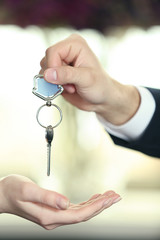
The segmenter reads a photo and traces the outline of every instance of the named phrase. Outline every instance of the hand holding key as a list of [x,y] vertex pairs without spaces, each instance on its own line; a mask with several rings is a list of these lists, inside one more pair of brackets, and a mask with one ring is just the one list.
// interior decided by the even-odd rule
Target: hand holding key
[[107,121],[115,125],[120,125],[125,123],[134,116],[140,104],[140,96],[138,90],[134,86],[122,84],[111,77],[103,68],[103,66],[85,40],[80,35],[72,34],[72,35],[48,48],[45,53],[44,57],[41,61],[41,68],[40,73],[44,75],[45,80],[51,83],[63,85],[65,91],[62,94],[65,99],[75,106],[82,110],[95,112],[105,119]]
[[[54,133],[53,129],[59,125],[61,123],[62,119],[62,112],[60,108],[55,104],[54,104],[50,101],[52,100],[60,94],[61,94],[63,90],[62,86],[54,84],[49,83],[45,81],[42,75],[38,75],[34,77],[34,86],[32,92],[37,96],[42,99],[46,101],[46,104],[43,105],[38,109],[36,117],[39,124],[41,126],[46,129],[46,135],[45,135],[47,143],[47,151],[48,149],[47,158],[47,174],[49,177],[50,173],[50,168],[51,150],[51,144],[53,139]],[[60,119],[58,123],[53,126],[52,125],[46,126],[43,125],[39,120],[39,113],[43,107],[47,107],[45,106],[49,107],[53,106],[54,107],[59,111],[60,115]]]

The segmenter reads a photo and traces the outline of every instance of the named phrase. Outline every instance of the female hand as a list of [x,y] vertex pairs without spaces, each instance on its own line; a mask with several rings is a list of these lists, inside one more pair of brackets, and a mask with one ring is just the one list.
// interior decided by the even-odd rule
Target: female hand
[[10,175],[0,180],[0,213],[8,213],[17,215],[21,217],[29,220],[39,225],[48,230],[64,225],[78,223],[86,221],[95,216],[101,212],[105,209],[109,207],[114,203],[120,201],[120,196],[113,191],[109,191],[103,194],[97,194],[95,195],[87,201],[79,204],[69,204],[69,200],[64,196],[60,194],[53,191],[46,190],[41,188],[29,179],[25,177],[17,175]]

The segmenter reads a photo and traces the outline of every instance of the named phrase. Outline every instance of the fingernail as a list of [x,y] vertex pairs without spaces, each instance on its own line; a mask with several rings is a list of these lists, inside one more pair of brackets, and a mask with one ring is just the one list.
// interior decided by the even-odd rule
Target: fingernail
[[53,80],[57,80],[57,73],[55,69],[53,72]]
[[69,207],[69,201],[68,200],[60,199],[57,201],[57,204],[58,208],[65,210],[66,209]]
[[112,200],[114,199],[111,198],[107,199],[105,202],[104,200],[103,206],[104,206],[108,205],[114,201]]
[[123,198],[119,197],[113,201],[113,204],[118,202]]

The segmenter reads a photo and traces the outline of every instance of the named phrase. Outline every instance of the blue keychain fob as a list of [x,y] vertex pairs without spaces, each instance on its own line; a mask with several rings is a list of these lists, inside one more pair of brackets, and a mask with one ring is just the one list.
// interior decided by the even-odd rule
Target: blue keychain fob
[[37,75],[36,75],[33,80],[34,82],[34,86],[32,90],[33,94],[34,94],[40,98],[46,101],[48,101],[52,100],[62,93],[63,91],[63,87],[60,85],[50,83],[44,80],[44,79],[43,75],[39,75],[41,74]]

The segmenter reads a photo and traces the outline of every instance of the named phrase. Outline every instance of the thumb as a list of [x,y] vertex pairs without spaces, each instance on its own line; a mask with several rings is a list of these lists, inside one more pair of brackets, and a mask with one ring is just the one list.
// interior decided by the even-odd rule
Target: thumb
[[83,88],[88,87],[91,83],[92,79],[91,75],[92,73],[92,69],[87,68],[83,67],[62,66],[60,67],[53,68],[49,68],[44,72],[44,76],[45,80],[51,83],[63,85],[69,84],[70,85],[74,85],[78,87]]
[[31,184],[29,185],[28,186],[28,190],[26,192],[26,198],[25,200],[34,202],[50,206],[50,207],[60,209],[67,209],[69,205],[69,200],[64,196],[56,192],[44,189],[35,184]]

